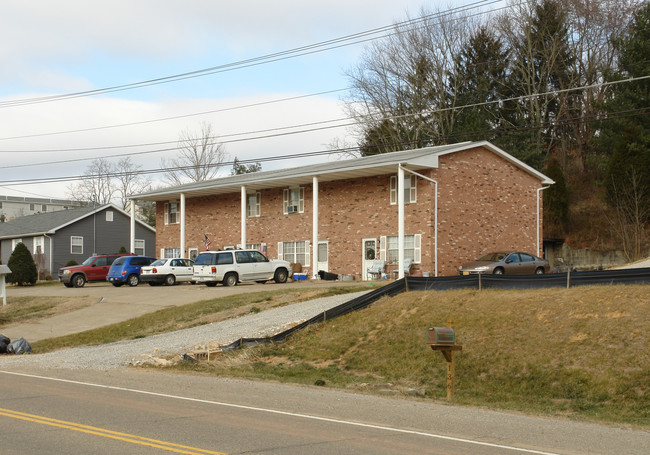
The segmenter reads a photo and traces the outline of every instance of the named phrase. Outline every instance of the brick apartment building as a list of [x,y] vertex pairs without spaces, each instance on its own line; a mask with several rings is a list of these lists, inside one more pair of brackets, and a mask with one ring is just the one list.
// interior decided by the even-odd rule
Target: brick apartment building
[[320,270],[367,279],[367,271],[374,259],[386,260],[386,274],[400,276],[408,258],[412,263],[410,274],[435,276],[454,275],[461,263],[493,250],[516,249],[540,255],[542,243],[542,191],[552,180],[488,142],[467,142],[293,168],[232,176],[167,188],[135,196],[133,200],[156,201],[156,251],[163,257],[192,256],[205,249],[208,241],[210,250],[243,246],[257,248],[272,258],[280,258],[301,264],[312,277]]

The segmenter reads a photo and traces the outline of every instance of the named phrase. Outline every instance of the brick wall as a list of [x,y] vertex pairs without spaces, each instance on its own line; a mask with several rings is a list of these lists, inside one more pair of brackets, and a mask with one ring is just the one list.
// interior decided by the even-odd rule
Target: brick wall
[[[439,181],[438,237],[438,271],[440,275],[454,275],[459,264],[490,250],[519,249],[536,254],[536,189],[541,186],[538,180],[488,150],[478,148],[441,156],[438,169],[417,172]],[[372,177],[319,183],[319,240],[329,240],[329,271],[338,274],[351,274],[360,279],[362,270],[362,239],[398,235],[397,205],[390,205],[390,174]],[[247,243],[266,243],[268,257],[277,258],[279,241],[312,241],[312,184],[304,186],[304,213],[282,215],[283,190],[278,188],[261,191],[261,217],[247,218]],[[240,192],[229,194],[186,199],[186,247],[203,249],[204,234],[210,237],[212,250],[240,243]],[[418,177],[417,203],[405,205],[405,234],[422,234],[422,262],[411,270],[434,274],[434,198],[435,184]],[[163,204],[157,204],[157,250],[179,246],[179,225],[164,225]]]

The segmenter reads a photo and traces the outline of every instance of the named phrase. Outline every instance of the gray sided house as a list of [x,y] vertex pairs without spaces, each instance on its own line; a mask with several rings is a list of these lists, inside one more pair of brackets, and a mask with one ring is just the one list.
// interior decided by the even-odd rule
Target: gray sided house
[[[130,244],[130,215],[111,204],[97,207],[84,207],[25,216],[0,224],[0,259],[3,265],[7,263],[17,243],[22,242],[33,255],[41,279],[48,275],[53,275],[61,267],[71,260],[81,263],[94,254],[103,254],[116,253],[123,247],[129,250]],[[135,225],[135,254],[155,256],[155,228],[136,220]]]

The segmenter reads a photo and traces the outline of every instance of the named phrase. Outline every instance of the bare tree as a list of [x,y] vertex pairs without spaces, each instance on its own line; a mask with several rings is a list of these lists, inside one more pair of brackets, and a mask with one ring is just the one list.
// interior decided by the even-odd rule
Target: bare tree
[[626,180],[617,184],[616,180],[612,178],[612,187],[611,204],[615,210],[616,215],[614,219],[609,219],[613,232],[621,241],[624,253],[629,262],[645,257],[643,253],[646,241],[646,226],[650,219],[650,188],[644,181],[637,169],[631,167],[625,172]]
[[115,173],[114,165],[104,158],[99,158],[92,161],[85,171],[81,180],[77,183],[68,187],[68,193],[72,200],[85,201],[100,205],[111,203],[116,191],[115,185],[113,179],[114,171]]
[[359,63],[347,73],[351,88],[346,101],[347,112],[357,121],[357,134],[360,143],[367,147],[361,154],[372,154],[427,145],[450,133],[453,126],[453,99],[449,97],[448,80],[455,67],[453,57],[460,51],[463,37],[468,35],[473,23],[469,18],[440,13],[434,14],[422,10],[418,19],[396,25],[393,33],[384,40],[377,41],[367,48]]
[[188,130],[182,132],[178,142],[179,154],[178,158],[167,160],[161,159],[161,165],[164,169],[165,178],[170,185],[180,185],[184,183],[208,180],[216,177],[219,170],[228,157],[224,144],[216,142],[216,138],[213,134],[212,125],[203,122],[199,136]]
[[115,175],[114,180],[115,194],[119,199],[122,209],[126,209],[131,195],[148,191],[151,187],[151,181],[140,173],[142,166],[134,164],[129,156],[120,160],[114,167]]

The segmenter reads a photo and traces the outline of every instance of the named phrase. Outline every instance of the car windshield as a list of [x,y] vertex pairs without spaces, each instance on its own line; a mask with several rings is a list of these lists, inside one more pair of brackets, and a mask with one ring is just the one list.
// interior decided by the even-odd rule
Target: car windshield
[[169,259],[159,259],[155,261],[150,265],[153,266],[161,266],[166,264],[168,260]]
[[84,261],[83,261],[82,265],[89,265],[94,261],[96,257],[94,256],[88,258]]
[[502,253],[498,252],[500,253],[489,253],[477,259],[477,261],[493,262],[497,262],[501,261],[505,258],[507,254],[506,253]]

